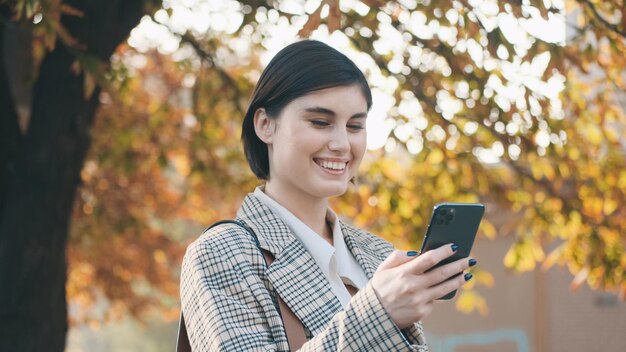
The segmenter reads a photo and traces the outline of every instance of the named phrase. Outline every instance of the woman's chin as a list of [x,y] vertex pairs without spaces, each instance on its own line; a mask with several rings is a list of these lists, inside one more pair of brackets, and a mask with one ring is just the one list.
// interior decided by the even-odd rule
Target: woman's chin
[[343,195],[347,190],[349,185],[345,182],[339,183],[339,182],[333,185],[326,185],[322,186],[318,189],[323,196],[327,198],[339,196]]

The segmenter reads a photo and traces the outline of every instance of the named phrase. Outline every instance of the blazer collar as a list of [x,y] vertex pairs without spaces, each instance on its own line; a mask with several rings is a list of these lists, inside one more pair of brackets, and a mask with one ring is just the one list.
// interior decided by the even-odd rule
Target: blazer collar
[[[268,267],[266,274],[273,287],[289,307],[308,329],[314,335],[323,330],[331,318],[338,312],[343,309],[341,304],[332,291],[330,283],[314,260],[284,222],[268,207],[263,204],[251,192],[244,200],[236,216],[249,226],[257,235],[261,248],[270,252],[274,258],[273,263]],[[367,277],[371,278],[379,264],[386,254],[378,252],[372,248],[363,232],[339,221],[347,246],[366,273]]]
[[371,279],[380,264],[393,249],[393,245],[389,244],[387,250],[381,250],[381,246],[380,244],[383,240],[372,234],[369,234],[359,229],[344,223],[340,221],[342,231],[344,235],[344,240],[348,248],[362,268],[363,268],[368,279]]
[[237,214],[238,218],[244,222],[255,231],[262,249],[268,250],[273,256],[274,260],[267,270],[266,275],[271,285],[308,330],[314,335],[322,331],[333,316],[342,309],[341,304],[332,291],[330,284],[312,257],[292,233],[288,226],[272,212],[272,210],[260,202],[253,194],[249,194],[244,200]]

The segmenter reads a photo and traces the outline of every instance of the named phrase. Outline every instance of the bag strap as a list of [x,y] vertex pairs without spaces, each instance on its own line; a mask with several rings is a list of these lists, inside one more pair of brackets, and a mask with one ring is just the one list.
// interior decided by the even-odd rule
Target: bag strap
[[183,314],[181,307],[181,311],[178,329],[178,335],[176,347],[176,352],[192,352],[187,332]]
[[[290,352],[291,351],[297,351],[307,340],[302,322],[297,317],[280,296],[276,293],[277,298],[279,305],[279,315],[285,327]],[[215,223],[208,227],[203,233],[216,226],[223,224],[235,224],[245,229],[253,238],[257,247],[263,254],[267,268],[272,264],[274,259],[269,251],[262,249],[259,241],[253,230],[245,224],[235,220],[223,220]],[[177,352],[191,352],[191,348],[184,320],[182,308],[179,322],[177,346],[176,347]]]

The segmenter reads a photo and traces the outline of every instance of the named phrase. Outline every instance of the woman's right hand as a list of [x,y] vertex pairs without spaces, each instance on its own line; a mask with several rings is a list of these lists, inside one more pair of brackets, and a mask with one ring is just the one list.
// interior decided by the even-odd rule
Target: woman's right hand
[[397,250],[391,253],[379,267],[372,278],[372,285],[382,305],[399,328],[405,328],[422,319],[431,313],[434,300],[454,290],[459,289],[467,280],[463,274],[448,281],[449,278],[463,272],[470,267],[470,258],[460,259],[425,273],[429,269],[454,253],[453,245],[445,245],[438,248],[419,255],[409,256],[410,252]]

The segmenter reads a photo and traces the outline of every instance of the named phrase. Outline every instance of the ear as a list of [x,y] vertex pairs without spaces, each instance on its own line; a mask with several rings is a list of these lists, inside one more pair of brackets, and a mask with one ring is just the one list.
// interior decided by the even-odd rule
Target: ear
[[273,139],[273,133],[275,129],[275,120],[269,117],[269,116],[264,108],[260,108],[256,110],[254,117],[254,126],[256,134],[260,140],[267,144],[271,144]]

